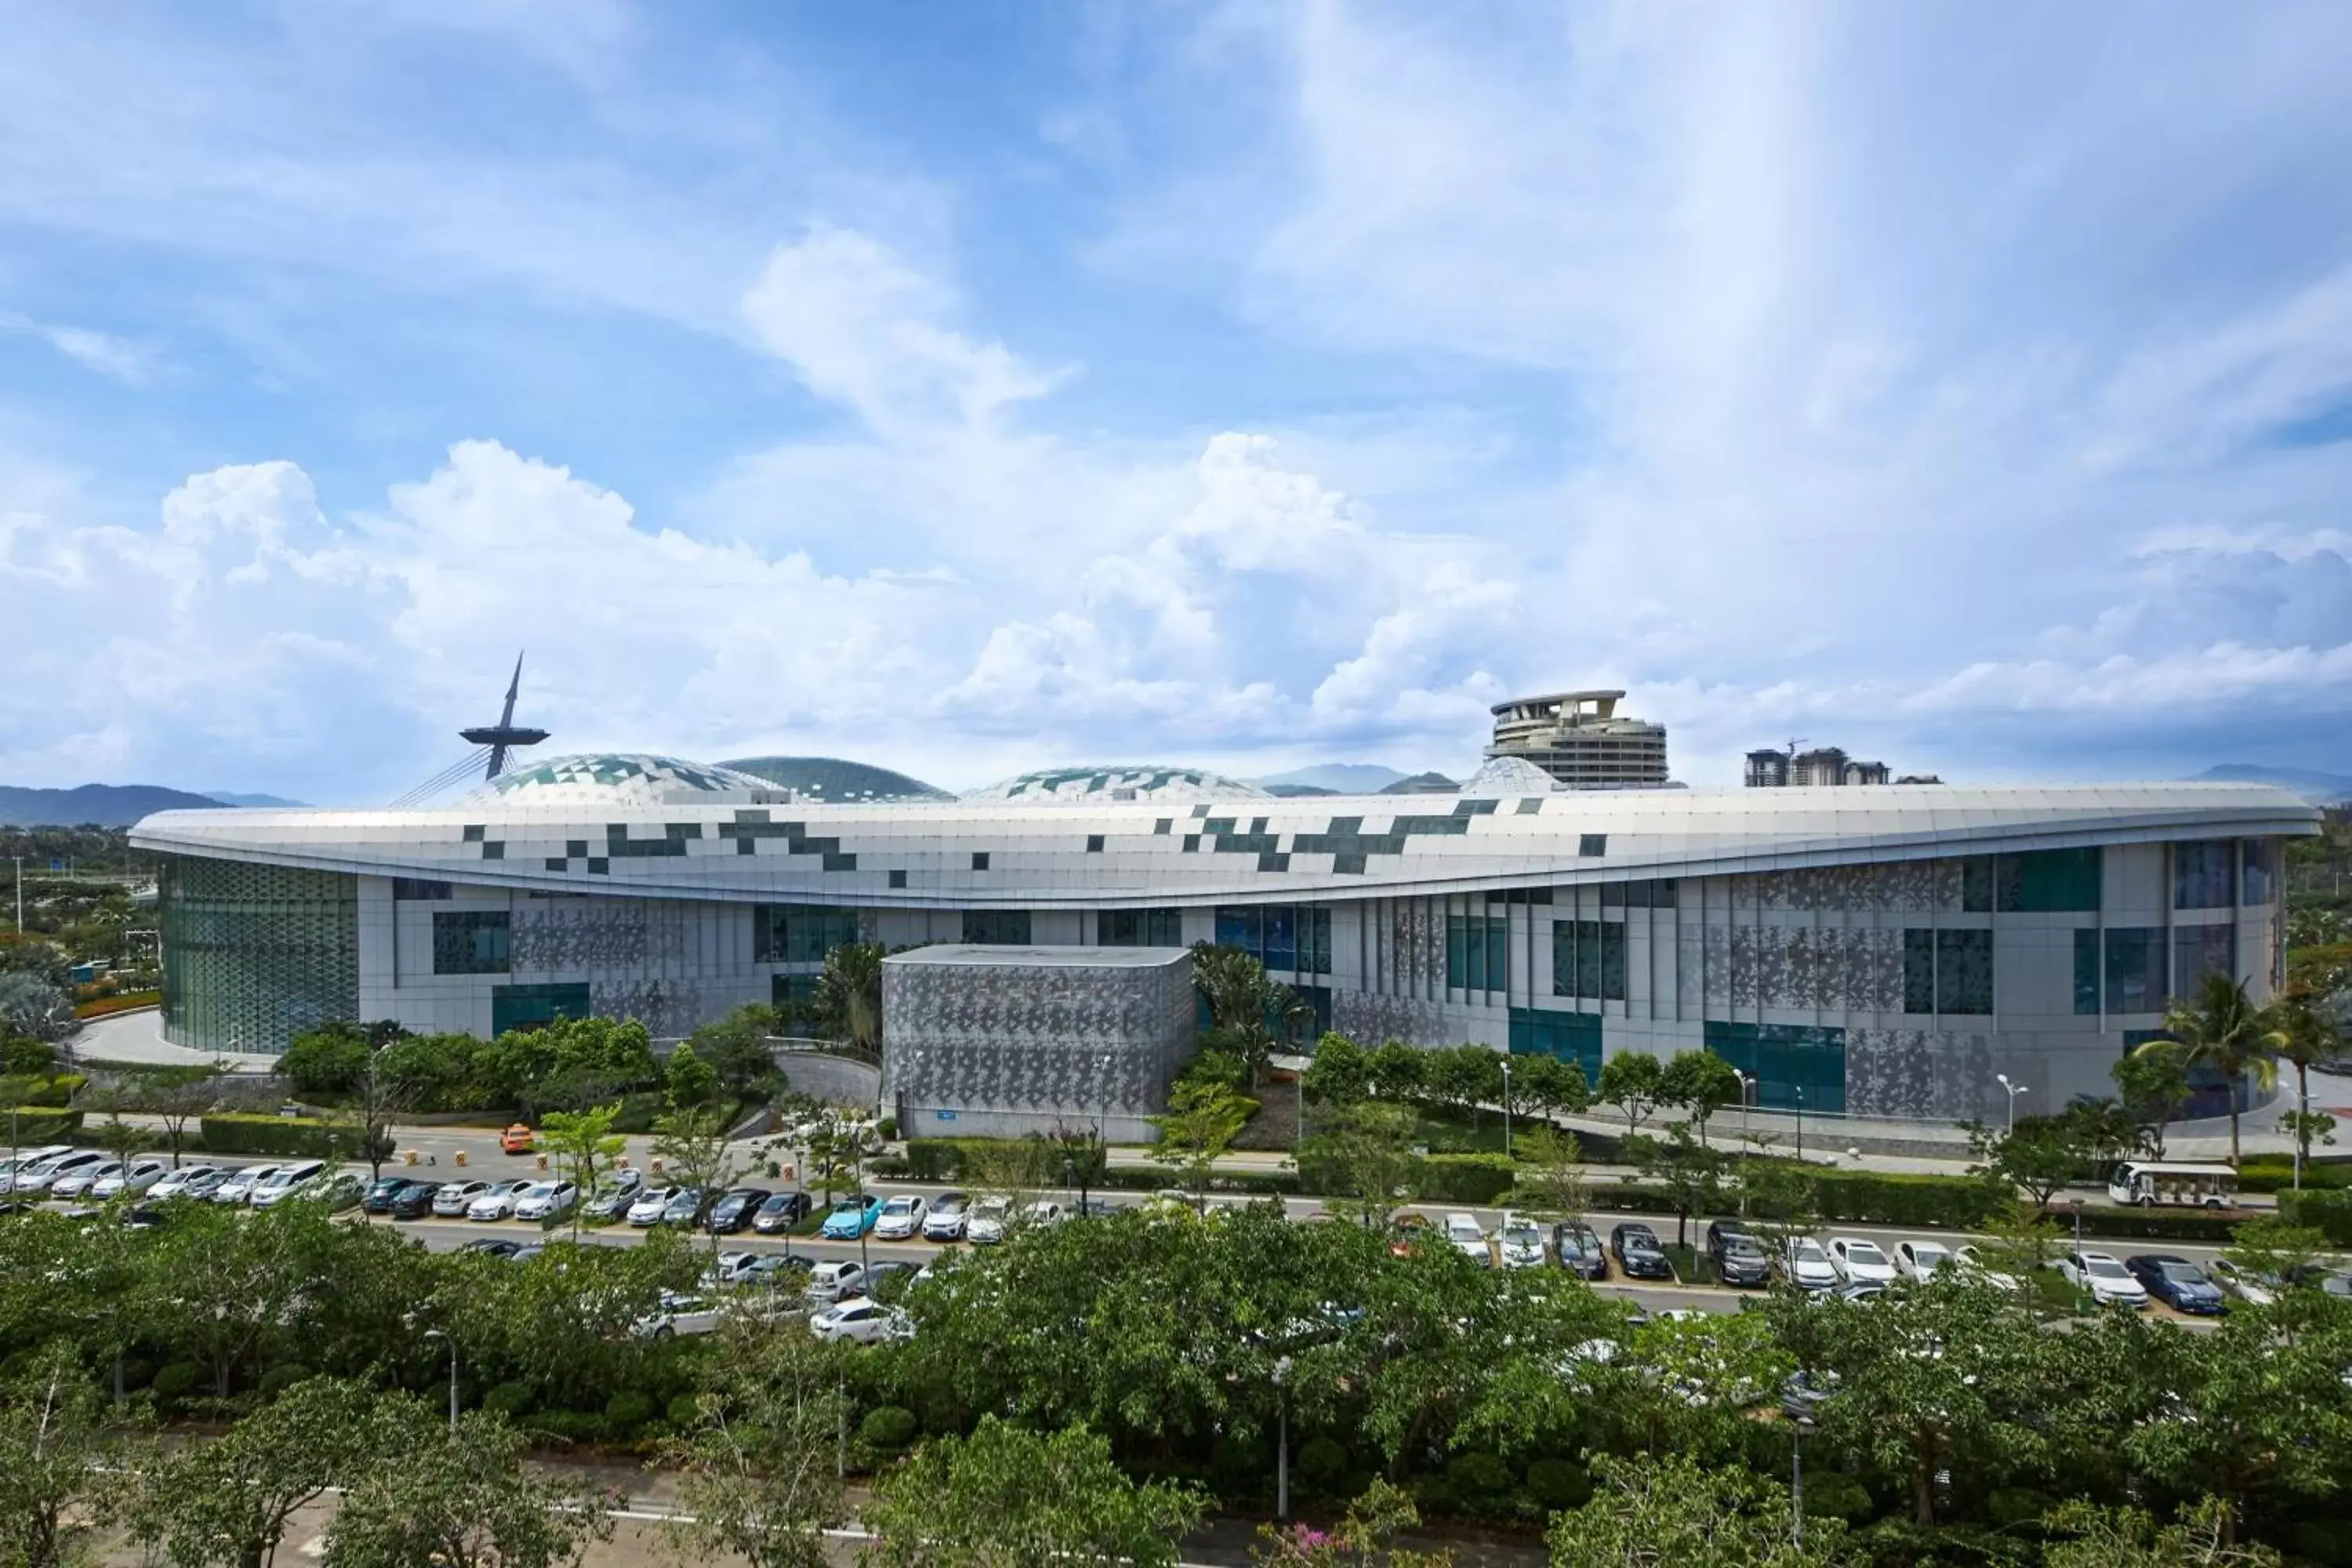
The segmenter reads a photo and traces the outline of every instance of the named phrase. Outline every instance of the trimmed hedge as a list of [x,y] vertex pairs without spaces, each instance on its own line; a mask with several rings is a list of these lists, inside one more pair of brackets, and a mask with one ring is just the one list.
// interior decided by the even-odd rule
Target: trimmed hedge
[[[244,1114],[213,1114],[201,1119],[201,1134],[204,1150],[210,1153],[330,1159],[348,1157],[361,1142],[352,1127],[311,1119]],[[392,1139],[380,1140],[382,1156],[389,1157],[394,1148]]]
[[[2251,1194],[2284,1194],[2294,1190],[2293,1164],[2290,1155],[2264,1155],[2246,1156],[2240,1168],[2239,1191]],[[2304,1165],[2302,1185],[2305,1191],[2323,1190],[2335,1191],[2352,1189],[2352,1163],[2314,1159]]]
[[2324,1232],[2330,1245],[2339,1247],[2352,1246],[2352,1193],[2308,1191],[2301,1193],[2283,1193],[2278,1195],[2279,1217],[2289,1225],[2309,1226]]
[[[2236,1230],[2255,1216],[2238,1212],[2190,1209],[2085,1207],[2081,1217],[2084,1236],[2129,1239],[2162,1239],[2227,1246],[2234,1237]],[[2053,1210],[2063,1234],[2072,1231],[2072,1213]]]
[[1424,1199],[1435,1202],[1456,1202],[1481,1205],[1491,1204],[1512,1189],[1517,1173],[1516,1162],[1499,1153],[1431,1154],[1423,1162]]
[[78,1142],[82,1135],[83,1112],[38,1107],[17,1108],[13,1113],[14,1135],[18,1144],[26,1146],[58,1142]]

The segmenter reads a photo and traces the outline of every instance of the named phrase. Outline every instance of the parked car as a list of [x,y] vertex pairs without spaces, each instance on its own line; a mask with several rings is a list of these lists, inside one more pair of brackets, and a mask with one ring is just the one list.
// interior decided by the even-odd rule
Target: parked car
[[677,1194],[677,1189],[664,1185],[640,1189],[625,1211],[626,1222],[633,1226],[643,1228],[659,1225],[670,1203]]
[[1032,1226],[1041,1226],[1058,1224],[1066,1217],[1066,1210],[1058,1201],[1043,1199],[1034,1201],[1025,1206],[1023,1212],[1024,1224]]
[[2316,1289],[2330,1296],[2352,1298],[2352,1274],[2333,1266],[2314,1262],[2296,1265],[2288,1271],[2284,1283],[2291,1289]]
[[[194,1164],[168,1173],[148,1190],[147,1195],[152,1203],[180,1196],[200,1197],[227,1173],[224,1168],[208,1164]],[[197,1188],[200,1183],[205,1184],[201,1191]]]
[[1869,1239],[1839,1236],[1828,1242],[1828,1252],[1841,1279],[1849,1283],[1867,1283],[1884,1286],[1893,1284],[1897,1277],[1896,1268],[1883,1248]]
[[820,1236],[831,1239],[856,1239],[872,1231],[883,1205],[883,1200],[877,1196],[845,1195],[835,1199],[820,1229]]
[[170,1172],[170,1168],[163,1160],[142,1159],[101,1176],[92,1182],[89,1193],[92,1198],[103,1202],[126,1194],[138,1194],[151,1192]]
[[1792,1420],[1809,1423],[1817,1420],[1822,1405],[1835,1394],[1838,1374],[1832,1372],[1810,1373],[1801,1370],[1790,1374],[1783,1384],[1780,1404],[1783,1415]]
[[341,1213],[358,1205],[365,1182],[355,1173],[345,1171],[326,1174],[308,1184],[301,1194],[305,1200],[322,1205],[329,1213]]
[[247,1203],[255,1187],[279,1169],[275,1163],[243,1167],[234,1172],[213,1191],[209,1197],[213,1203],[232,1206],[243,1206]]
[[1810,1291],[1829,1289],[1839,1282],[1838,1271],[1829,1254],[1819,1240],[1810,1237],[1794,1237],[1787,1242],[1780,1264],[1785,1278],[1798,1289]]
[[48,1196],[55,1201],[67,1201],[93,1195],[91,1189],[97,1181],[110,1177],[119,1177],[125,1168],[120,1161],[101,1160],[59,1173],[52,1178],[48,1189]]
[[886,1200],[875,1222],[873,1235],[880,1239],[908,1239],[916,1236],[928,1214],[929,1203],[922,1195],[898,1194]]
[[482,1179],[466,1179],[444,1182],[436,1192],[432,1213],[437,1217],[463,1218],[473,1201],[489,1192],[490,1183]]
[[640,1336],[660,1340],[677,1334],[699,1334],[712,1332],[718,1326],[719,1313],[716,1306],[704,1297],[666,1290],[661,1293],[656,1310],[634,1324],[634,1331]]
[[507,1127],[501,1135],[501,1151],[509,1155],[529,1154],[535,1151],[535,1133],[528,1124],[515,1123]]
[[547,1222],[570,1213],[578,1201],[578,1184],[569,1181],[550,1180],[532,1183],[524,1187],[515,1198],[513,1212],[517,1220]]
[[832,1302],[862,1291],[866,1274],[864,1267],[856,1259],[818,1261],[811,1269],[806,1289],[810,1300],[824,1302]]
[[586,1202],[584,1212],[587,1217],[614,1219],[623,1217],[644,1187],[645,1179],[642,1172],[630,1168],[614,1173],[599,1184]]
[[744,1250],[726,1250],[718,1254],[709,1271],[710,1280],[717,1285],[734,1285],[748,1282],[761,1259],[762,1255]]
[[1854,1280],[1841,1284],[1829,1292],[1811,1298],[1817,1301],[1832,1295],[1849,1301],[1861,1302],[1886,1294],[1888,1286],[1874,1280]]
[[428,1179],[412,1179],[394,1194],[388,1212],[394,1220],[414,1220],[427,1217],[431,1213],[441,1184],[438,1181]]
[[274,1206],[288,1196],[302,1189],[304,1185],[324,1174],[327,1168],[324,1161],[308,1160],[281,1165],[267,1179],[256,1184],[248,1200],[251,1206],[260,1209]]
[[974,1245],[992,1245],[1003,1241],[1012,1222],[1013,1213],[1012,1200],[998,1195],[982,1199],[971,1206],[967,1215],[965,1238]]
[[465,1242],[457,1250],[462,1253],[482,1254],[503,1259],[512,1258],[525,1245],[518,1240],[501,1237],[477,1237]]
[[1464,1211],[1453,1211],[1444,1216],[1442,1227],[1445,1239],[1456,1251],[1484,1265],[1492,1265],[1492,1251],[1487,1237],[1474,1216]]
[[367,1214],[388,1214],[396,1195],[415,1179],[405,1173],[382,1175],[373,1181],[362,1194],[362,1208]]
[[1973,1277],[1996,1289],[2011,1292],[2019,1290],[2020,1283],[2016,1276],[1990,1266],[1983,1254],[1971,1243],[1953,1249],[1950,1267],[1967,1271]]
[[1414,1247],[1428,1240],[1434,1228],[1424,1215],[1408,1211],[1393,1215],[1390,1222],[1391,1237],[1390,1250],[1391,1257],[1402,1258],[1407,1256]]
[[20,1172],[12,1184],[12,1190],[17,1194],[56,1195],[55,1189],[61,1181],[67,1182],[107,1163],[106,1156],[96,1151],[78,1150],[66,1152],[37,1163],[26,1170]]
[[915,1263],[898,1259],[875,1260],[868,1266],[860,1288],[865,1294],[875,1300],[894,1304],[901,1299],[918,1271]]
[[959,1190],[950,1190],[930,1200],[921,1223],[921,1236],[928,1240],[945,1242],[963,1239],[971,1200],[968,1193]]
[[1541,1268],[1548,1259],[1544,1234],[1529,1218],[1515,1212],[1506,1212],[1495,1234],[1496,1254],[1504,1268]]
[[1924,1282],[1933,1279],[1937,1270],[1949,1265],[1954,1258],[1951,1249],[1938,1242],[1906,1239],[1898,1243],[1894,1249],[1894,1260],[1897,1272],[1916,1281]]
[[2177,1310],[2190,1315],[2219,1315],[2225,1310],[2226,1299],[2221,1289],[2199,1265],[2175,1255],[2136,1255],[2125,1260],[2125,1267],[2150,1296],[2162,1300]]
[[2097,1306],[2119,1305],[2142,1310],[2148,1305],[2148,1293],[2143,1285],[2113,1255],[2096,1251],[2069,1251],[2053,1264],[2068,1283],[2089,1294]]
[[698,1187],[682,1186],[673,1190],[670,1199],[660,1215],[662,1224],[693,1227],[698,1223],[704,1213],[709,1201],[703,1190]]
[[751,1218],[751,1227],[756,1234],[772,1235],[788,1232],[805,1220],[813,1210],[814,1201],[806,1192],[782,1192],[773,1194],[758,1206]]
[[493,1222],[513,1217],[515,1205],[521,1193],[530,1184],[520,1179],[498,1181],[468,1202],[466,1210],[467,1220],[473,1222]]
[[1629,1279],[1674,1279],[1674,1272],[1655,1233],[1648,1225],[1638,1222],[1622,1222],[1612,1228],[1611,1248],[1615,1260]]
[[75,1151],[71,1145],[47,1145],[21,1151],[12,1158],[0,1161],[0,1194],[12,1191],[18,1173],[28,1173],[37,1166]]
[[2231,1297],[2252,1306],[2268,1306],[2274,1302],[2280,1286],[2277,1280],[2242,1268],[2225,1257],[2207,1265],[2209,1273],[2219,1288]]
[[730,1190],[712,1205],[707,1224],[708,1230],[714,1235],[733,1234],[749,1228],[757,1211],[772,1194],[770,1189],[744,1186]]
[[1588,1280],[1601,1280],[1609,1278],[1609,1264],[1606,1251],[1599,1237],[1589,1226],[1580,1221],[1570,1221],[1554,1225],[1552,1235],[1553,1250],[1560,1265]]
[[1743,1231],[1723,1237],[1714,1254],[1713,1261],[1718,1279],[1726,1285],[1760,1288],[1769,1285],[1772,1274],[1769,1258],[1758,1239]]
[[810,1331],[819,1340],[870,1343],[882,1340],[912,1337],[913,1321],[904,1310],[861,1297],[837,1302],[811,1315]]

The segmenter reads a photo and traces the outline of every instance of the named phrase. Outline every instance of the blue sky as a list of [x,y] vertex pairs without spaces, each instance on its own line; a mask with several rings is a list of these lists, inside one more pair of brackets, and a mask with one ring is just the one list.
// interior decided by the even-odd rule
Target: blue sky
[[2352,15],[2340,6],[1830,5],[735,5],[286,3],[0,9],[0,780],[148,782],[381,802],[454,759],[526,644],[525,710],[568,747],[850,753],[960,784],[1050,762],[1187,760],[1253,773],[1324,759],[1466,770],[1496,700],[1517,690],[1618,684],[1669,727],[1679,777],[1728,783],[1743,749],[1800,736],[1958,779],[2169,776],[2233,759],[2352,772]]

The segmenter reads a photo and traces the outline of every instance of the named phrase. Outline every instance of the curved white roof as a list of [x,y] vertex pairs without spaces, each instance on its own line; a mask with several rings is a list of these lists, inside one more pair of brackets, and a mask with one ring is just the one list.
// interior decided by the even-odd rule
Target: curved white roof
[[141,848],[359,873],[588,894],[909,907],[1121,907],[1411,896],[2100,845],[2315,833],[2319,813],[2291,792],[2266,785],[2214,783],[2049,786],[1901,786],[1752,790],[1549,791],[1541,795],[1267,797],[1243,786],[1202,800],[1087,790],[1042,813],[1019,797],[916,804],[747,805],[714,786],[647,798],[626,779],[554,797],[552,783],[422,811],[237,810],[165,812],[143,820],[131,837]]
[[1068,767],[1034,771],[970,792],[961,798],[969,801],[1058,805],[1141,800],[1177,802],[1273,798],[1260,788],[1204,769],[1177,766],[1130,764]]
[[489,781],[465,797],[467,802],[511,802],[539,805],[738,800],[747,803],[790,800],[790,792],[762,778],[749,773],[661,755],[639,753],[577,753],[541,759]]

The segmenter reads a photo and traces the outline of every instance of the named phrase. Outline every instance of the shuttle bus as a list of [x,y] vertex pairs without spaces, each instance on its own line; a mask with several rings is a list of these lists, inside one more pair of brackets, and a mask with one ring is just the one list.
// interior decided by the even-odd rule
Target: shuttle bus
[[2124,1162],[2114,1167],[2108,1184],[2109,1196],[2116,1204],[2147,1207],[2160,1205],[2225,1208],[2236,1206],[2238,1173],[2226,1164]]

